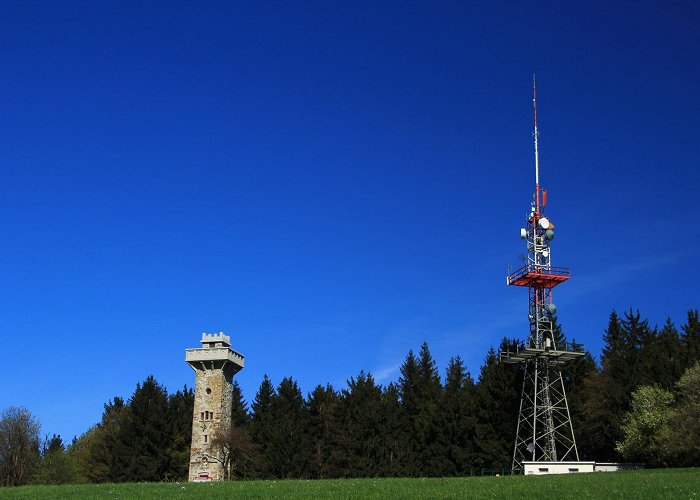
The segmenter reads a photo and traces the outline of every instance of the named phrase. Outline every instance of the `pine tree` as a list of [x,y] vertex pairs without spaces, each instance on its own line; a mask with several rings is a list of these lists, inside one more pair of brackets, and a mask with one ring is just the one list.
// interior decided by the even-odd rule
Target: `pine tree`
[[287,479],[307,477],[310,468],[308,459],[309,455],[309,441],[306,427],[307,423],[304,399],[296,382],[290,377],[286,377],[279,384],[276,395],[272,396],[270,412],[274,424],[271,428],[270,439],[270,468],[274,477]]
[[381,459],[377,474],[381,476],[391,476],[393,477],[401,475],[403,468],[402,464],[405,458],[408,454],[407,449],[407,440],[405,435],[401,431],[402,410],[400,400],[400,391],[398,385],[394,383],[391,383],[382,390],[380,412],[382,419],[380,423],[381,431]]
[[622,363],[614,373],[622,383],[624,388],[624,412],[629,411],[632,393],[638,386],[653,383],[649,369],[652,362],[646,351],[649,346],[652,350],[655,343],[655,332],[650,328],[647,320],[641,318],[640,312],[630,309],[620,321],[624,342],[624,349],[622,353]]
[[411,350],[401,368],[401,377],[399,383],[403,412],[403,421],[401,427],[405,435],[408,452],[404,466],[404,474],[409,475],[427,475],[436,476],[444,473],[445,468],[450,465],[446,463],[445,454],[446,443],[441,432],[441,417],[439,407],[442,396],[442,387],[436,365],[429,351],[427,343],[423,343],[417,359]]
[[402,458],[401,465],[402,476],[419,476],[422,470],[422,465],[416,449],[420,446],[419,440],[414,431],[415,421],[420,411],[419,398],[419,369],[417,359],[411,349],[400,369],[401,376],[398,384],[401,404],[400,433],[405,453]]
[[[588,422],[586,414],[586,398],[588,394],[586,387],[586,380],[598,374],[598,367],[590,353],[586,352],[584,356],[576,359],[563,366],[562,373],[572,425],[580,460],[594,460],[596,457],[594,453],[594,446],[591,441],[590,434],[587,430]],[[572,342],[576,344],[575,338]]]
[[234,380],[232,390],[232,410],[231,414],[232,420],[232,425],[239,427],[246,427],[250,420],[246,401],[244,400],[242,390],[237,380]]
[[640,313],[631,309],[620,319],[614,310],[610,316],[609,323],[604,336],[605,345],[602,352],[600,372],[591,373],[587,378],[585,384],[585,419],[584,430],[587,434],[586,450],[593,454],[597,460],[619,460],[620,456],[615,449],[615,444],[622,439],[622,425],[625,413],[629,411],[632,393],[640,384],[649,382],[653,383],[650,362],[656,340],[655,334],[650,328],[647,321],[642,319]]
[[445,475],[464,475],[471,469],[475,459],[475,451],[474,447],[476,419],[475,414],[475,385],[461,358],[457,356],[450,359],[446,372],[444,397],[441,406],[441,412],[444,416],[444,426],[442,431],[447,442],[446,451],[446,456],[449,461],[449,468],[445,470]]
[[[499,363],[496,352],[492,347],[488,353],[480,374],[476,392],[477,398],[476,413],[477,421],[475,429],[476,441],[478,454],[475,461],[476,467],[509,469],[512,465],[513,447],[515,439],[523,378],[522,373],[522,367],[518,365]],[[516,351],[517,341],[504,338],[499,347],[499,351]]]
[[[588,435],[584,430],[586,425],[585,412],[585,380],[597,370],[595,361],[588,351],[584,356],[577,358],[561,367],[561,372],[564,384],[570,416],[578,451],[580,457],[590,457],[590,444],[587,440]],[[562,327],[555,315],[553,321],[553,328],[555,343],[561,349],[568,348],[581,348],[574,338],[571,343],[567,345],[567,339]]]
[[693,310],[689,310],[687,316],[687,323],[682,328],[682,342],[684,354],[684,370],[693,366],[700,360],[700,319],[698,309]]
[[128,410],[118,436],[119,445],[115,451],[116,463],[119,467],[118,479],[124,481],[157,481],[166,479],[167,465],[167,454],[169,435],[167,422],[168,406],[167,391],[155,380],[153,376],[149,376],[142,384],[137,384],[135,392],[129,401]]
[[71,446],[71,453],[78,467],[78,473],[92,483],[115,482],[124,477],[116,460],[116,454],[120,445],[119,434],[128,409],[123,399],[118,396],[104,405],[104,411],[100,423],[89,429]]
[[388,401],[382,399],[382,388],[376,384],[372,375],[361,372],[356,378],[351,378],[348,382],[348,388],[342,391],[341,403],[342,407],[341,436],[340,444],[347,454],[347,460],[346,469],[341,471],[344,476],[357,477],[374,476],[390,472],[391,468],[393,445],[389,427],[392,413],[384,413],[384,409],[393,410],[390,406],[384,407]]
[[611,461],[619,458],[614,449],[615,443],[620,439],[619,431],[626,408],[627,397],[625,379],[631,363],[630,345],[621,326],[617,313],[613,310],[610,315],[608,325],[603,338],[605,343],[602,351],[600,371],[592,372],[584,379],[584,422],[582,426],[582,442],[584,449],[598,461]]
[[168,397],[168,413],[169,443],[167,451],[167,465],[164,479],[171,480],[186,480],[188,476],[192,429],[192,422],[194,407],[194,392],[191,388],[185,387]]
[[312,478],[325,478],[339,475],[332,465],[331,459],[337,450],[340,404],[340,399],[338,394],[331,385],[322,386],[318,385],[308,396],[306,405],[308,409],[308,432],[310,443],[310,468],[309,473]]
[[676,381],[680,378],[683,372],[684,364],[682,344],[678,331],[669,317],[662,329],[655,335],[653,344],[647,348],[651,351],[646,356],[648,360],[647,367],[650,373],[649,379],[647,382],[661,387],[668,390],[671,390]]
[[260,451],[259,472],[261,477],[266,479],[273,477],[272,465],[274,458],[273,442],[272,438],[275,424],[274,417],[272,413],[272,400],[276,396],[274,387],[267,375],[265,375],[258,391],[252,404],[252,410],[250,426],[251,436]]

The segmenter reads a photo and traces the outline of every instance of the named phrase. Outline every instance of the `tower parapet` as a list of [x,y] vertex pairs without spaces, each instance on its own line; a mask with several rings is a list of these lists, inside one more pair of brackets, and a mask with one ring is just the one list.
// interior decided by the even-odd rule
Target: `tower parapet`
[[224,436],[231,432],[232,380],[234,375],[244,367],[244,356],[230,348],[230,337],[221,332],[217,334],[203,333],[201,340],[202,348],[186,349],[186,361],[195,372],[195,396],[192,429],[192,440],[189,473],[189,481],[222,480],[226,478],[226,474],[222,451],[215,446],[214,439],[216,435]]

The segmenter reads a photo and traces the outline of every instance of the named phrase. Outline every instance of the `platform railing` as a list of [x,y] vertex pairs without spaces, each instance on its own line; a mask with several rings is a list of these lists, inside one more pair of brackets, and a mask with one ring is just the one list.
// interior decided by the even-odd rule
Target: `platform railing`
[[564,267],[548,267],[532,264],[527,264],[508,276],[508,284],[530,273],[555,276],[565,276],[570,277],[571,273],[570,268]]

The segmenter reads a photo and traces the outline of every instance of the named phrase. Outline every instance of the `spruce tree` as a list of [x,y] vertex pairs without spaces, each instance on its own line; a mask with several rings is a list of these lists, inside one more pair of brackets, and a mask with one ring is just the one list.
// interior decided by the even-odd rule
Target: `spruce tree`
[[698,309],[688,311],[686,324],[682,328],[682,342],[684,354],[684,370],[694,366],[700,359],[700,319]]
[[[477,397],[476,414],[477,420],[475,430],[477,453],[475,466],[492,469],[510,469],[512,460],[523,379],[521,365],[499,363],[495,349],[491,348],[481,369],[476,393]],[[504,338],[499,347],[499,351],[516,351],[517,341]]]
[[332,458],[338,451],[338,437],[340,402],[339,395],[330,384],[325,386],[318,385],[307,397],[308,419],[308,432],[310,443],[310,466],[309,473],[312,478],[325,478],[339,475],[332,465]]
[[645,356],[648,360],[647,365],[650,375],[647,384],[657,385],[667,390],[671,390],[676,382],[683,375],[684,364],[682,344],[678,331],[669,317],[662,329],[655,335],[653,344],[647,348],[650,352]]
[[436,365],[429,350],[427,343],[423,342],[418,359],[410,351],[401,369],[400,387],[403,410],[403,423],[402,428],[405,434],[408,453],[404,466],[406,475],[426,475],[435,476],[442,475],[448,466],[445,456],[446,443],[441,430],[442,416],[438,410],[442,396],[442,387]]
[[118,479],[122,481],[136,482],[141,481],[158,481],[166,479],[168,459],[167,454],[169,435],[167,422],[168,408],[168,399],[166,390],[157,382],[153,376],[149,376],[142,384],[137,384],[136,390],[130,399],[125,419],[121,426],[118,436],[119,445],[115,453],[116,463],[119,467]]
[[246,427],[250,419],[246,402],[244,399],[241,387],[237,380],[234,380],[232,386],[232,400],[231,421],[233,426],[240,427]]
[[402,464],[407,454],[407,440],[405,435],[401,431],[402,410],[400,400],[400,391],[398,385],[394,383],[390,383],[383,389],[381,397],[380,414],[382,418],[380,425],[381,427],[381,453],[382,459],[376,474],[383,476],[390,476],[394,477],[402,474],[403,468]]
[[250,427],[252,439],[260,451],[259,472],[261,477],[266,479],[273,477],[272,464],[274,460],[273,437],[275,423],[272,411],[272,400],[276,396],[274,387],[266,374],[263,379],[251,407],[252,409]]
[[[580,460],[595,460],[594,447],[587,431],[588,422],[586,412],[586,399],[588,395],[586,388],[586,381],[591,377],[596,375],[598,368],[590,352],[586,352],[584,356],[573,360],[565,365],[562,370],[562,374],[569,408],[570,416]],[[571,342],[576,343],[575,338]]]
[[400,369],[401,374],[398,385],[401,405],[400,432],[405,452],[402,458],[401,464],[402,476],[418,476],[423,469],[417,449],[420,445],[419,440],[415,433],[415,420],[420,411],[419,397],[419,369],[417,360],[412,350],[409,350],[405,360]]
[[286,479],[307,477],[309,468],[309,442],[307,438],[305,402],[297,383],[290,377],[286,377],[279,384],[276,394],[272,397],[270,409],[271,418],[274,423],[270,430],[269,437],[270,441],[269,446],[270,469],[274,477]]
[[383,459],[382,444],[381,388],[377,386],[371,374],[366,374],[361,371],[357,378],[349,378],[348,383],[348,388],[342,391],[341,400],[341,432],[339,444],[345,455],[345,460],[339,463],[341,475],[349,477],[364,477],[376,475]]
[[169,443],[167,453],[167,468],[164,479],[171,480],[184,480],[188,478],[192,430],[192,422],[194,407],[194,391],[185,385],[182,390],[179,390],[168,398],[168,415]]
[[476,424],[475,409],[475,385],[461,358],[457,356],[450,359],[446,372],[444,395],[441,406],[441,412],[444,416],[442,432],[447,442],[446,451],[446,456],[449,461],[448,469],[444,470],[446,475],[463,475],[469,472],[475,459],[475,428]]
[[94,426],[83,434],[74,445],[71,451],[77,463],[79,474],[92,483],[115,482],[124,477],[119,468],[116,458],[117,449],[119,445],[119,435],[121,427],[126,417],[127,407],[123,399],[118,396],[104,405],[104,411],[100,423]]
[[621,427],[625,413],[630,410],[631,394],[639,384],[650,380],[649,363],[642,349],[654,344],[655,340],[653,332],[649,327],[647,321],[642,319],[640,313],[631,310],[624,314],[624,318],[620,319],[614,310],[610,315],[608,327],[605,331],[600,372],[591,373],[587,378],[585,384],[585,419],[584,430],[587,434],[587,449],[598,460],[606,461],[619,460],[620,456],[615,449],[615,443],[622,439]]

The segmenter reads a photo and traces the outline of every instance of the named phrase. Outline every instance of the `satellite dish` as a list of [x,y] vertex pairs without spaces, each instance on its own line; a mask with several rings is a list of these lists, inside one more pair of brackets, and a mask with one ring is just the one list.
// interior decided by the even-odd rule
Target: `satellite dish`
[[525,239],[527,236],[527,230],[523,228],[521,228],[520,231],[520,235],[521,239]]
[[553,303],[551,303],[546,306],[546,307],[549,313],[553,315],[554,314],[555,314],[557,309],[555,304]]
[[527,449],[530,453],[534,452],[535,448],[535,444],[533,443],[531,443],[527,445]]
[[550,224],[549,221],[546,217],[543,217],[539,219],[538,224],[539,225],[541,229],[545,230],[549,229]]
[[545,238],[549,240],[555,239],[554,238],[554,231],[550,229],[548,229],[545,233]]
[[548,258],[549,252],[547,250],[543,250],[542,252],[542,256],[546,258],[547,256]]

